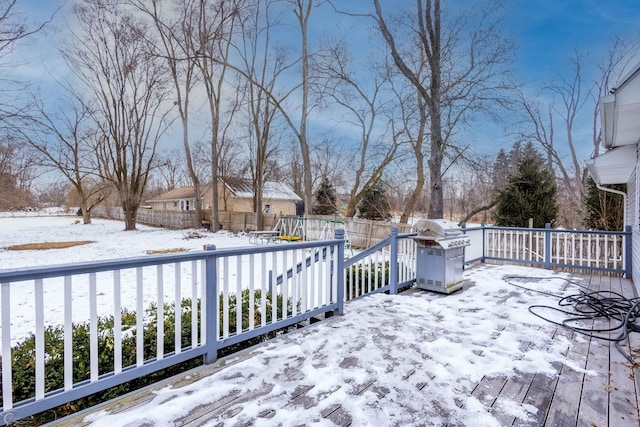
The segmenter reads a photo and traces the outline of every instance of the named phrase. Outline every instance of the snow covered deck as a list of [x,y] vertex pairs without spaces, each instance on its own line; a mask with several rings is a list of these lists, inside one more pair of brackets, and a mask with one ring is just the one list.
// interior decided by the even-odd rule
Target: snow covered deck
[[[465,271],[465,276],[476,283],[448,296],[413,289],[398,295],[375,294],[349,302],[344,316],[336,316],[208,365],[60,422],[64,425],[124,426],[129,425],[449,425],[637,426],[639,421],[637,389],[640,385],[638,366],[630,363],[611,341],[587,337],[541,319],[529,311],[530,305],[544,306],[535,312],[559,321],[555,310],[560,296],[575,295],[585,288],[617,292],[633,298],[632,282],[617,277],[558,274],[546,270],[509,266],[481,265]],[[640,334],[634,332],[622,344],[622,350],[640,360]]]

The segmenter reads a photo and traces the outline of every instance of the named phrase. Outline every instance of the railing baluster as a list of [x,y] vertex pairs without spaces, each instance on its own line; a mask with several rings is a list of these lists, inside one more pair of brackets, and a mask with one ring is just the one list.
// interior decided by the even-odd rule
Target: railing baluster
[[[307,258],[306,251],[302,249],[302,259],[301,280],[299,284],[301,292],[301,298],[302,302],[301,309],[304,313],[309,310],[308,296],[309,284],[310,282],[308,274]],[[308,258],[311,260],[313,258]]]
[[35,389],[35,399],[40,400],[44,398],[45,390],[45,364],[44,357],[45,353],[44,342],[44,306],[43,283],[43,279],[37,279],[34,284],[35,310]]
[[[211,344],[207,339],[207,323],[212,322],[211,329],[214,331],[211,335],[216,337],[216,340],[219,336],[219,323],[218,319],[220,317],[216,315],[216,321],[214,322],[205,316],[208,312],[208,305],[215,305],[215,299],[218,299],[219,288],[216,286],[215,293],[211,288],[216,284],[207,282],[207,259],[203,259],[200,263],[201,279],[201,306],[202,320],[200,324],[200,343],[204,345]],[[214,296],[211,298],[207,297],[210,294]],[[204,249],[209,250],[210,246]],[[219,276],[216,275],[216,281]],[[217,257],[216,259],[216,265],[217,263]]]
[[136,289],[137,293],[136,322],[136,366],[143,366],[144,362],[144,303],[143,280],[143,271],[142,267],[136,267]]
[[64,389],[67,391],[73,389],[73,331],[72,308],[72,277],[68,275],[64,277],[64,342]]
[[[180,354],[182,350],[182,299],[182,289],[181,285],[182,271],[182,264],[178,262],[179,263],[174,263],[174,273],[175,277],[174,286],[174,348],[175,354]],[[164,325],[162,325],[163,329]]]
[[242,287],[243,281],[242,256],[238,255],[236,258],[236,282],[235,286],[236,308],[236,327],[235,331],[236,335],[239,334],[243,331],[243,324],[242,320],[243,314],[243,304]]
[[114,304],[113,308],[114,322],[114,371],[117,375],[122,372],[122,319],[121,296],[121,281],[120,270],[113,270],[113,276]]
[[97,298],[97,284],[96,273],[89,273],[89,297],[90,319],[90,379],[92,383],[98,381],[99,375],[99,366],[98,329]]
[[2,381],[3,403],[3,411],[8,411],[13,409],[12,356],[11,341],[11,296],[10,283],[0,283],[0,294],[2,311],[1,315],[2,319]]
[[[321,255],[321,251],[312,253],[311,258],[309,269],[309,280],[307,284],[310,299],[310,303],[309,308],[313,309],[317,308],[317,287],[316,274],[317,268],[316,270],[315,254]],[[316,247],[313,251],[319,251]]]
[[596,244],[596,259],[595,263],[596,267],[599,267],[600,263],[601,250],[600,245],[600,236],[596,235],[595,234]]
[[261,253],[261,297],[260,306],[261,322],[261,326],[266,326],[267,304],[267,289],[266,285],[267,281],[267,260],[266,253]]
[[331,252],[332,247],[328,246],[326,247],[327,253],[327,259],[326,263],[327,271],[327,283],[329,294],[329,298],[328,303],[330,304],[338,301],[338,290],[337,285],[338,283],[337,270],[335,275],[333,266],[337,266],[338,262],[333,259],[337,256],[337,251]]
[[164,357],[164,298],[163,265],[159,264],[156,268],[157,292],[157,301],[156,299],[157,308],[156,337],[156,352],[158,360],[162,360]]
[[222,325],[223,323],[222,337],[225,339],[229,337],[230,327],[229,323],[230,311],[229,278],[230,274],[229,269],[229,258],[224,256],[223,265],[223,293],[222,297],[223,313],[223,318]]
[[248,277],[249,284],[249,297],[248,304],[249,302],[248,311],[248,326],[249,330],[253,330],[255,327],[255,318],[254,320],[255,307],[255,258],[253,253],[249,255],[249,279]]
[[281,287],[282,301],[282,319],[288,319],[288,309],[287,311],[288,303],[288,297],[289,293],[287,273],[288,267],[287,258],[288,260],[288,255],[287,251],[282,251],[282,260],[283,264],[282,271],[282,276],[283,278]]
[[277,302],[278,291],[277,289],[278,263],[277,256],[278,252],[274,251],[272,254],[271,277],[271,307],[272,309],[270,323],[274,323],[278,320],[277,311],[278,307]]
[[297,314],[298,292],[297,288],[299,280],[297,269],[297,256],[298,252],[295,248],[292,252],[292,267],[291,288],[292,310],[292,316],[296,316]]
[[380,261],[380,255],[381,251],[376,251],[375,254],[375,265],[374,274],[373,289],[376,290],[379,288],[379,276],[381,268]]
[[197,293],[198,283],[198,262],[194,260],[195,261],[191,261],[191,306],[191,347],[195,348],[200,346],[197,339],[198,335],[198,297]]

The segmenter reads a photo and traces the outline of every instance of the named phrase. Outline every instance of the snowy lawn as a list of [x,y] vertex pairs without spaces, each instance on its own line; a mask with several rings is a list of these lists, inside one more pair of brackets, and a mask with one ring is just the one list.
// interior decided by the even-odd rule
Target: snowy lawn
[[[224,231],[215,234],[197,230],[170,230],[138,225],[138,230],[124,232],[124,222],[99,219],[93,219],[92,224],[82,225],[78,216],[61,216],[39,217],[31,216],[22,218],[0,218],[0,270],[104,260],[146,256],[150,253],[181,250],[185,251],[202,250],[204,246],[211,245],[218,247],[251,246],[248,236]],[[11,285],[11,337],[14,344],[25,338],[34,331],[35,320],[33,284],[24,282]],[[54,283],[47,283],[44,290],[46,324],[62,324],[64,316],[64,296],[62,278]],[[74,287],[73,302],[73,322],[86,322],[89,318],[88,287],[80,283]],[[103,316],[112,313],[112,286],[109,279],[98,285],[98,315]],[[122,293],[123,307],[135,308],[135,271],[129,270],[123,272],[123,288]],[[91,243],[60,249],[34,250],[7,250],[8,247],[22,244],[90,241]],[[146,286],[144,295],[145,307],[157,298],[155,286]],[[166,268],[167,283],[166,292],[172,296],[173,269]],[[185,265],[183,277],[186,283],[191,274],[190,267]],[[188,286],[184,286],[184,294],[189,292]]]

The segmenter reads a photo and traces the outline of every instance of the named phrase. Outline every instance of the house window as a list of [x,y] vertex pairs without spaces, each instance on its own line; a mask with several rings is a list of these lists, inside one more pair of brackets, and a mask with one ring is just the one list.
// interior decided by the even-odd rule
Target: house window
[[186,200],[185,203],[185,210],[188,211],[190,210],[190,205],[189,200]]
[[180,203],[180,210],[184,210],[184,200],[181,200]]
[[271,204],[265,204],[265,207],[264,212],[268,214],[271,213]]
[[176,201],[175,202],[174,200],[173,205],[175,209],[178,205],[178,202]]

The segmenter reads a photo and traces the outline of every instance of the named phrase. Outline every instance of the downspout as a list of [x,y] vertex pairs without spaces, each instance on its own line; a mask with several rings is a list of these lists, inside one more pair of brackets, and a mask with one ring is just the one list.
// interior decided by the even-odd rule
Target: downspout
[[627,195],[625,192],[618,190],[601,186],[595,179],[594,182],[599,190],[615,194],[620,194],[623,198],[623,224],[622,231],[626,231],[627,215]]
[[[627,221],[627,203],[626,205],[627,198],[627,194],[622,191],[604,187],[599,184],[595,179],[594,182],[597,188],[603,191],[615,194],[620,194],[623,198],[623,226],[622,231],[627,231],[626,223]],[[627,277],[632,274],[631,270],[627,269],[627,251],[623,249],[623,258],[622,260],[624,268],[627,270]],[[629,241],[626,236],[624,241]]]

